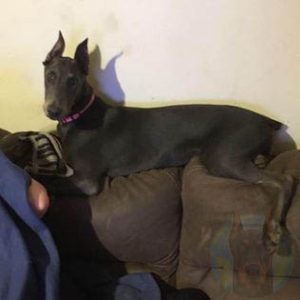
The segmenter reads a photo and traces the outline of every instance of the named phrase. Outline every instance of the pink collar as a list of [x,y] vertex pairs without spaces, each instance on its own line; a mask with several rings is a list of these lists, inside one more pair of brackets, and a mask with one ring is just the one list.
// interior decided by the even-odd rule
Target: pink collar
[[67,124],[72,122],[78,119],[79,119],[79,118],[91,105],[94,102],[95,98],[95,94],[93,93],[87,105],[79,112],[72,115],[67,116],[63,118],[62,122],[63,124]]

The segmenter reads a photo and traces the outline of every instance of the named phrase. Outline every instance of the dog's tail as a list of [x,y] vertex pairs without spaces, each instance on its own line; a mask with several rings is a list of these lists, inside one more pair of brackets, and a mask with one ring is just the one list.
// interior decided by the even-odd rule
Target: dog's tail
[[276,131],[280,129],[284,126],[285,126],[284,124],[280,122],[273,119],[270,119],[269,117],[268,122],[269,126],[274,130],[276,130]]

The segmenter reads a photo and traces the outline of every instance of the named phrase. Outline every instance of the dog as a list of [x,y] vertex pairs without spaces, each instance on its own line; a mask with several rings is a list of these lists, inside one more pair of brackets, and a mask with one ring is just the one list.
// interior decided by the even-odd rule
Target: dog
[[58,130],[62,143],[66,161],[74,168],[74,174],[71,179],[75,186],[86,195],[94,195],[100,191],[102,179],[105,175],[112,177],[129,174],[151,169],[182,166],[194,155],[198,155],[211,174],[237,179],[249,182],[270,184],[278,188],[279,196],[274,202],[271,211],[270,223],[266,225],[267,239],[272,244],[278,244],[281,226],[285,221],[284,215],[290,194],[290,183],[286,184],[285,180],[279,180],[257,168],[253,161],[257,155],[270,155],[273,132],[282,127],[282,123],[251,111],[237,107],[225,105],[182,105],[153,108],[139,108],[109,105],[95,95],[87,80],[89,61],[87,38],[77,46],[74,58],[62,57],[66,43],[60,31],[59,38],[44,60],[45,99],[43,108],[47,117],[58,122]]
[[229,243],[233,259],[233,290],[242,296],[251,298],[264,296],[273,293],[273,276],[272,264],[274,249],[270,251],[265,247],[261,238],[262,234],[262,231],[259,225],[253,225],[246,229],[243,226],[239,214],[235,213],[233,217],[233,222],[229,237]]

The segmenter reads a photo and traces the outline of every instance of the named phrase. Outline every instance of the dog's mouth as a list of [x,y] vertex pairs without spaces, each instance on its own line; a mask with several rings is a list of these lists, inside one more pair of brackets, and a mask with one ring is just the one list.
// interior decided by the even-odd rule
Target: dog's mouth
[[44,106],[44,112],[46,116],[47,117],[52,120],[54,120],[58,121],[64,118],[62,110],[56,107],[52,106]]
[[52,120],[58,120],[56,117],[48,113],[46,114],[47,118],[48,118]]
[[58,114],[51,112],[47,112],[46,115],[49,119],[53,120],[58,121],[63,118]]

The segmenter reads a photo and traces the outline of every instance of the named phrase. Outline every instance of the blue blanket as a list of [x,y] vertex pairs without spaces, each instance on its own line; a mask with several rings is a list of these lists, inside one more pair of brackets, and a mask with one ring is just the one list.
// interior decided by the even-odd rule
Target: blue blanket
[[35,214],[28,203],[27,192],[30,179],[26,172],[22,170],[13,164],[0,152],[0,299],[12,300],[27,299],[33,300],[38,299],[44,299],[49,300],[58,298],[59,259],[57,251],[50,233],[45,225]]

